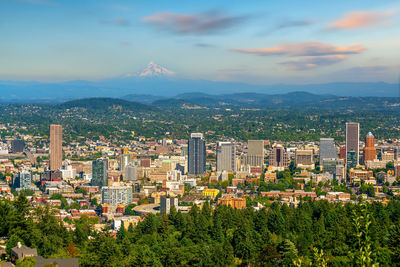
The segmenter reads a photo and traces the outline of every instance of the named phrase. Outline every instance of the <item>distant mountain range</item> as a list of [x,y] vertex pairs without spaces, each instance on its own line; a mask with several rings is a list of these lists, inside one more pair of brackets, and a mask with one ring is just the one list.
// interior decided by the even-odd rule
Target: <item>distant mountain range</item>
[[63,109],[80,108],[84,108],[88,110],[93,110],[104,111],[112,109],[119,109],[137,111],[156,111],[184,109],[199,109],[216,108],[229,109],[233,108],[264,109],[274,109],[278,108],[301,109],[306,110],[315,109],[340,110],[344,111],[359,110],[380,110],[384,109],[389,111],[394,110],[398,110],[400,106],[400,98],[371,97],[341,97],[330,95],[318,95],[305,92],[292,92],[286,94],[270,95],[255,93],[242,93],[222,95],[212,95],[201,93],[187,93],[179,95],[174,98],[159,98],[146,95],[127,95],[125,99],[117,98],[87,98],[69,101],[50,106]]
[[[0,102],[61,102],[75,99],[93,97],[106,97],[121,98],[146,103],[169,98],[185,99],[184,93],[200,92],[210,95],[219,94],[229,98],[229,95],[241,93],[245,95],[251,92],[256,94],[277,95],[300,91],[321,95],[328,95],[362,97],[372,96],[377,97],[399,97],[398,85],[383,82],[367,83],[333,83],[298,85],[281,84],[271,85],[255,85],[233,82],[218,82],[214,81],[181,79],[174,72],[151,61],[143,70],[135,74],[129,74],[114,78],[97,81],[89,81],[81,80],[53,83],[17,81],[0,81]],[[205,96],[204,101],[211,96]],[[236,101],[243,101],[235,97]]]

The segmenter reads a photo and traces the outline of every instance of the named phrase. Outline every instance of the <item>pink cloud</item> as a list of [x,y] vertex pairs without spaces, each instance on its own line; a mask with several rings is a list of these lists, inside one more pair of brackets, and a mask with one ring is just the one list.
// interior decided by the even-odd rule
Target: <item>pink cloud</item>
[[365,47],[359,44],[355,44],[350,46],[337,46],[329,44],[318,42],[307,42],[303,43],[297,43],[283,44],[278,46],[266,48],[246,49],[233,49],[233,51],[241,53],[251,54],[255,54],[263,56],[274,55],[283,55],[291,57],[302,56],[317,56],[338,55],[357,54],[361,53],[365,51]]
[[351,29],[368,27],[375,26],[383,26],[388,25],[386,19],[394,15],[396,13],[393,11],[380,12],[368,11],[356,11],[347,14],[344,16],[333,22],[326,27],[329,29]]

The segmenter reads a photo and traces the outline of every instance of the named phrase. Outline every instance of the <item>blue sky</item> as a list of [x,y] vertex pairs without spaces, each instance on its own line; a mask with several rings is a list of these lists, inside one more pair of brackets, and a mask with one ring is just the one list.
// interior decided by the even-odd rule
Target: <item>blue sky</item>
[[151,60],[175,72],[178,77],[224,81],[237,81],[256,84],[333,82],[342,81],[377,81],[396,82],[400,71],[400,27],[399,22],[400,2],[395,0],[315,1],[241,1],[190,1],[80,0],[0,0],[0,80],[28,80],[51,81],[82,79],[92,80],[116,77],[139,71]]

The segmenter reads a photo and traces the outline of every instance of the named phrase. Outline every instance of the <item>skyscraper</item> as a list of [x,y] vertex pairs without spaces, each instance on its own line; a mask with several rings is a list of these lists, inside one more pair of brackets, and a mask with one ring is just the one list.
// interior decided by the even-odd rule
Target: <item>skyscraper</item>
[[50,170],[56,170],[62,167],[62,127],[61,125],[51,124],[50,127]]
[[337,151],[335,147],[334,140],[333,138],[320,138],[320,149],[319,147],[320,164],[322,164],[322,161],[325,159],[336,159],[337,157]]
[[236,164],[235,145],[230,142],[218,142],[217,144],[216,155],[217,171],[234,171],[235,169]]
[[206,150],[205,141],[202,133],[192,133],[189,140],[188,141],[188,172],[189,174],[200,175],[204,174],[206,170]]
[[374,145],[374,137],[372,133],[370,132],[366,135],[365,139],[364,156],[364,162],[368,161],[372,161],[376,159],[376,149]]
[[23,169],[16,175],[16,178],[14,182],[14,188],[25,189],[29,188],[31,187],[32,179],[32,175],[30,171]]
[[347,123],[346,124],[346,146],[345,144],[346,150],[346,159],[348,162],[350,158],[352,160],[351,164],[352,166],[356,165],[355,166],[359,164],[359,123],[349,122]]
[[248,140],[248,152],[246,156],[244,158],[245,165],[249,165],[253,167],[263,167],[264,165],[264,141],[262,140]]
[[100,188],[104,186],[107,186],[108,182],[108,161],[109,160],[100,158],[96,160],[92,161],[92,177],[91,184],[94,186],[99,186]]
[[285,150],[283,146],[280,145],[276,145],[272,150],[269,157],[269,165],[275,167],[283,167],[285,168],[289,166],[289,158],[288,154]]

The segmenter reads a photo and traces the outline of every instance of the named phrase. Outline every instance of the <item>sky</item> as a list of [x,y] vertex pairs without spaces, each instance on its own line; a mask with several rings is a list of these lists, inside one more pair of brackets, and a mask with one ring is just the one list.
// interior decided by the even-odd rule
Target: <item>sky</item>
[[83,80],[101,80],[138,72],[146,66],[148,62],[153,61],[176,73],[178,78],[241,82],[256,84],[343,82],[397,82],[400,74],[400,0],[337,0],[333,1],[289,0],[274,1],[268,0],[221,0],[217,1],[167,0],[141,0],[0,0],[0,80],[52,81]]

